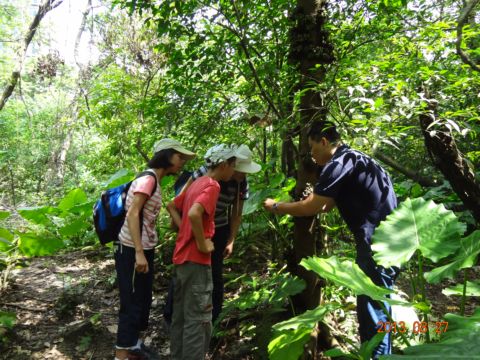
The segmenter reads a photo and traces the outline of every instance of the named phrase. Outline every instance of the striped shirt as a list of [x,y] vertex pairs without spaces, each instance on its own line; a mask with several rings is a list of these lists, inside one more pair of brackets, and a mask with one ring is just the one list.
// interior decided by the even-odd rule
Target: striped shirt
[[[220,187],[220,192],[216,207],[215,216],[215,227],[221,227],[229,224],[231,209],[236,197],[238,196],[239,200],[247,200],[249,197],[249,187],[246,179],[240,183],[234,180],[226,181],[219,181]],[[207,167],[202,166],[192,174],[192,179],[195,180],[202,176],[204,176],[208,171]]]
[[[134,180],[132,183],[127,195],[126,204],[126,210],[128,211],[132,203],[136,193],[147,194],[147,199],[144,205],[143,209],[142,240],[143,249],[151,249],[155,247],[158,242],[158,237],[155,228],[155,223],[161,207],[162,200],[161,189],[157,181],[157,187],[152,197],[150,197],[156,180],[151,176],[146,175]],[[120,242],[125,246],[134,247],[133,240],[128,227],[128,220],[126,219],[122,227],[119,237]],[[152,169],[148,169],[148,171],[152,171],[153,175],[155,174]]]

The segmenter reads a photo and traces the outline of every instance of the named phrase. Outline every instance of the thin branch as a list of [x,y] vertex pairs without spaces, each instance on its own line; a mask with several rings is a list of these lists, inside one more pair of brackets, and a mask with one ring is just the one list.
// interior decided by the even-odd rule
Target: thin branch
[[0,99],[0,111],[3,109],[10,96],[11,96],[18,82],[25,58],[28,47],[34,36],[39,26],[41,21],[46,14],[51,10],[55,8],[61,4],[64,0],[44,0],[44,2],[39,6],[38,11],[31,23],[28,31],[26,35],[22,46],[19,52],[19,57],[16,68],[13,71],[9,83],[5,89],[1,98]]
[[435,182],[428,178],[424,177],[413,170],[408,168],[404,166],[385,154],[383,154],[379,149],[374,149],[373,154],[375,157],[407,177],[417,182],[421,185],[425,187],[431,187],[436,186]]
[[457,53],[465,64],[467,64],[474,70],[480,72],[480,68],[463,50],[461,46],[463,39],[463,29],[466,24],[467,20],[474,8],[480,1],[480,0],[472,0],[468,2],[460,15],[458,19],[457,32],[456,49]]
[[79,63],[78,58],[78,51],[82,35],[85,29],[88,15],[91,10],[92,2],[91,0],[88,0],[85,9],[82,14],[82,19],[75,41],[74,52],[74,56],[75,62],[80,70],[81,69],[83,68],[83,65]]

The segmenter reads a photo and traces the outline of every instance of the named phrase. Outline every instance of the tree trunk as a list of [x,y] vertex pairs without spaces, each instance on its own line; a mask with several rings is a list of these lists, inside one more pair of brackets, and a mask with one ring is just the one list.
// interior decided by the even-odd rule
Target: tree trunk
[[[318,170],[311,158],[307,135],[310,124],[315,121],[326,121],[326,109],[319,93],[309,89],[312,82],[324,82],[326,71],[326,66],[334,61],[333,48],[329,41],[327,32],[324,27],[326,20],[326,0],[297,0],[297,7],[293,15],[294,24],[290,33],[290,46],[289,61],[297,66],[300,74],[300,80],[296,88],[297,91],[304,91],[303,95],[300,100],[299,113],[299,125],[289,131],[299,135],[299,141],[297,157],[297,182],[294,197],[298,200],[305,196],[305,189],[310,188],[316,183]],[[295,299],[295,305],[307,309],[313,309],[320,304],[322,282],[315,273],[307,271],[297,263],[303,258],[317,254],[321,249],[315,235],[322,236],[316,230],[316,217],[295,217],[294,222],[294,254],[295,268],[291,270],[306,281],[307,286],[304,292]],[[329,343],[329,335],[323,331],[312,333],[310,343],[304,354],[304,358],[316,358],[316,349],[319,338]],[[292,144],[285,143],[283,149],[290,149]],[[287,158],[288,154],[283,154]]]
[[446,127],[442,125],[440,129],[428,127],[437,119],[436,110],[437,104],[435,100],[430,100],[428,111],[420,115],[420,123],[424,137],[425,145],[433,160],[436,166],[450,183],[453,189],[465,205],[467,209],[471,211],[477,223],[480,223],[480,185],[476,179],[473,170],[469,167],[467,162],[458,149],[451,131]]
[[[296,9],[293,18],[295,22],[290,32],[290,48],[289,61],[297,66],[301,76],[297,91],[306,90],[313,81],[322,82],[326,71],[325,65],[333,62],[333,49],[328,39],[328,34],[324,29],[326,18],[325,7],[327,1],[309,0],[298,0]],[[326,114],[321,98],[317,92],[307,90],[301,98],[299,111],[300,125],[296,131],[299,136],[299,142],[297,160],[298,167],[297,172],[297,185],[295,191],[296,200],[302,198],[307,185],[312,185],[316,183],[317,169],[310,156],[307,134],[309,125],[314,121],[324,121]],[[294,257],[297,264],[303,258],[317,253],[315,237],[313,233],[314,217],[294,218]],[[306,280],[308,286],[301,297],[302,304],[306,309],[311,309],[317,306],[320,300],[320,289],[318,277],[311,272],[307,272],[301,267],[297,266],[296,273]],[[321,67],[315,68],[318,63]]]

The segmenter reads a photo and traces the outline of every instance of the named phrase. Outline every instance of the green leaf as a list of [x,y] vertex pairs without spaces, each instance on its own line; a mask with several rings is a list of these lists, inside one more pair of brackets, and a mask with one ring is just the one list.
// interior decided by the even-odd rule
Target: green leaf
[[300,328],[293,331],[284,331],[276,334],[274,338],[269,342],[268,346],[269,360],[283,360],[287,359],[292,360],[298,359],[303,353],[304,346],[310,338],[311,329],[305,328]]
[[20,235],[19,248],[21,252],[25,255],[30,257],[35,256],[39,256],[48,255],[53,253],[64,246],[64,242],[60,239],[54,238],[48,238],[40,237],[35,234],[29,233]]
[[129,170],[125,169],[122,169],[118,171],[113,175],[103,184],[105,188],[112,188],[122,184],[126,183],[131,180],[134,176],[133,172]]
[[305,289],[306,285],[304,280],[297,277],[288,277],[276,287],[275,287],[270,298],[270,302],[275,303],[273,302],[281,301],[289,296],[295,295],[301,292]]
[[[480,296],[480,283],[467,281],[466,296]],[[447,288],[443,290],[442,291],[443,294],[449,296],[454,295],[459,296],[463,296],[463,284],[458,284],[453,287]]]
[[425,279],[430,283],[436,284],[445,278],[453,278],[459,270],[473,266],[476,262],[476,260],[480,252],[480,230],[477,230],[468,236],[460,240],[460,247],[452,262],[446,265],[436,268],[431,271],[424,274]]
[[360,358],[364,359],[368,359],[372,358],[372,354],[373,352],[382,341],[386,335],[386,332],[382,332],[378,333],[371,339],[362,343],[360,349],[359,353],[362,357]]
[[339,357],[343,357],[351,359],[358,359],[358,357],[357,356],[342,352],[340,349],[333,348],[335,349],[331,349],[325,352],[324,351],[324,355],[332,358]]
[[69,192],[60,202],[58,206],[58,208],[62,210],[63,211],[69,211],[69,210],[77,205],[87,202],[87,197],[84,191],[80,189],[77,188]]
[[0,310],[0,327],[5,327],[9,329],[12,329],[16,321],[16,314],[12,312],[8,312]]
[[270,182],[269,187],[271,188],[275,188],[279,186],[285,179],[285,175],[282,173],[278,173],[270,179]]
[[260,209],[264,200],[273,192],[269,189],[262,189],[264,190],[257,191],[252,194],[251,195],[244,203],[242,214],[247,215],[252,213]]
[[88,218],[90,218],[95,201],[89,201],[91,202],[87,202],[80,204],[76,205],[69,209],[67,216],[71,213],[74,214],[84,214],[82,215],[88,214]]
[[323,320],[324,316],[330,312],[341,307],[341,305],[337,303],[332,303],[325,305],[320,305],[316,308],[312,310],[308,310],[302,314],[298,316],[294,317],[282,322],[273,325],[273,329],[277,331],[281,331],[301,328],[302,327],[307,328],[311,331],[318,322]]
[[80,233],[84,231],[90,227],[91,223],[91,222],[87,221],[84,219],[77,219],[72,222],[68,224],[67,224],[58,230],[61,235],[65,237],[71,237]]
[[319,276],[329,280],[336,284],[350,288],[356,295],[367,295],[376,300],[385,301],[391,304],[408,305],[405,301],[395,300],[385,297],[394,291],[375,285],[372,281],[358,266],[350,260],[346,260],[340,261],[337,257],[333,256],[329,258],[310,257],[302,260],[300,264],[308,270],[316,272]]
[[11,232],[4,228],[0,228],[0,251],[5,251],[11,249],[13,245],[12,242],[14,240],[14,236]]
[[3,220],[9,217],[10,216],[10,212],[8,211],[0,210],[0,220]]
[[53,208],[46,206],[48,207],[40,207],[22,208],[17,211],[23,218],[32,222],[39,225],[47,226],[52,224],[51,220],[45,215],[53,212]]
[[452,211],[446,210],[443,205],[438,205],[431,201],[426,201],[422,198],[407,199],[388,216],[386,220],[381,223],[373,235],[372,249],[375,253],[374,258],[377,263],[385,267],[395,266],[400,267],[408,261],[418,249],[423,256],[435,262],[455,252],[460,245],[459,239],[465,230],[466,226],[460,223]]

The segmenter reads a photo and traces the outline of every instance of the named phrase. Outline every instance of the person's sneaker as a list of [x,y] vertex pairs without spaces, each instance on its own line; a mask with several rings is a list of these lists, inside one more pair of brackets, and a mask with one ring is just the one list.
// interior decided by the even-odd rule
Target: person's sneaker
[[135,349],[129,350],[128,360],[160,360],[160,356],[151,348],[142,343],[140,346],[140,349]]

